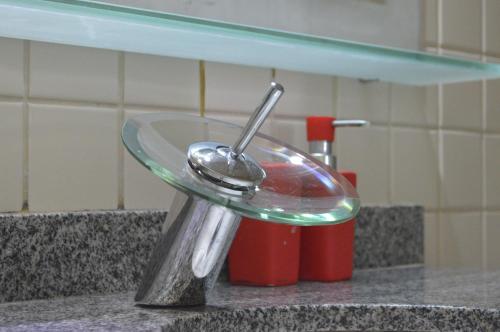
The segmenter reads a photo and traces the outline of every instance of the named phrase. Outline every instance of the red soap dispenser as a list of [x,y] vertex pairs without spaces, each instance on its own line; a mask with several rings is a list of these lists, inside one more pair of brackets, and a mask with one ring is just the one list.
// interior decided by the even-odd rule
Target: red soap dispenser
[[[355,220],[353,219],[344,223],[336,225],[302,227],[301,232],[300,260],[299,279],[301,280],[329,282],[350,279],[352,275],[353,265],[354,241]],[[307,117],[307,138],[309,142],[309,151],[311,155],[336,170],[336,159],[332,151],[332,144],[335,138],[335,127],[364,126],[369,123],[362,120],[337,120],[333,117]],[[303,188],[303,196],[320,196],[327,193],[318,192],[319,188],[310,182],[305,182]],[[356,173],[349,171],[341,171],[339,172],[356,188]]]
[[[298,283],[299,269],[300,245],[300,238],[301,227],[262,221],[243,217],[228,255],[229,271],[229,281],[234,284],[258,286],[283,286]],[[301,197],[303,184],[301,179],[293,175],[293,165],[276,163],[262,165],[268,175],[261,185],[272,187],[273,191]]]

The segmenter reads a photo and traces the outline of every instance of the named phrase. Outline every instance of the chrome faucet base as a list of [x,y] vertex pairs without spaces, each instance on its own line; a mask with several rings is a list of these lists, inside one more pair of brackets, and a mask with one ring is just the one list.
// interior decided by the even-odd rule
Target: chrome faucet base
[[136,295],[135,300],[138,304],[148,306],[174,306],[201,305],[205,304],[206,294],[213,286],[217,279],[241,220],[241,216],[222,206],[216,205],[196,196],[186,194],[178,191],[175,197],[171,208],[163,225],[160,237],[152,254],[144,274],[142,282]]

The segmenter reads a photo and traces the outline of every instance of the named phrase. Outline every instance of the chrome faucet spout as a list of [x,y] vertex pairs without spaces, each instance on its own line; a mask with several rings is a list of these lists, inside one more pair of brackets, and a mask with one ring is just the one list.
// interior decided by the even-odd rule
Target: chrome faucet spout
[[197,197],[177,192],[172,206],[163,225],[161,234],[144,274],[143,279],[135,298],[136,302],[141,305],[154,306],[175,306],[198,305],[205,303],[205,293],[212,288],[216,281],[238,227],[241,217],[231,210]]

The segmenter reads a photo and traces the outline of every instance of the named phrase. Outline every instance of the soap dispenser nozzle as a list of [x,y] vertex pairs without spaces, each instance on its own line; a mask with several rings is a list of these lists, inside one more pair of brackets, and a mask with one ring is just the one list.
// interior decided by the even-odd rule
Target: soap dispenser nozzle
[[309,152],[312,156],[333,168],[336,169],[336,158],[332,150],[332,144],[335,139],[335,128],[342,127],[363,127],[369,125],[369,122],[364,120],[339,120],[333,117],[310,116],[306,118],[307,124],[307,138],[309,142]]
[[336,128],[339,127],[361,127],[368,126],[370,123],[368,121],[364,120],[340,120],[334,119],[332,122],[332,126]]

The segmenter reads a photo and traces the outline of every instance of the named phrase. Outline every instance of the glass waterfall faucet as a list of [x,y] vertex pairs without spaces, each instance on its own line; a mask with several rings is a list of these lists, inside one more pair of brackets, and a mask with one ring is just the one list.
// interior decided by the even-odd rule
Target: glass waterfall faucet
[[[162,232],[150,259],[135,299],[140,305],[161,306],[199,305],[205,303],[205,295],[215,283],[238,227],[242,215],[262,220],[303,226],[341,223],[354,217],[358,212],[360,203],[355,189],[339,173],[289,145],[257,132],[260,127],[284,91],[282,86],[274,82],[244,128],[236,125],[210,119],[176,113],[155,113],[136,116],[126,121],[122,133],[123,141],[130,153],[150,171],[178,190],[162,228]],[[264,171],[265,165],[278,164],[286,166],[286,174],[291,183],[306,183],[317,187],[317,196],[301,196],[292,185],[288,192],[283,187],[283,177],[278,181]]]

